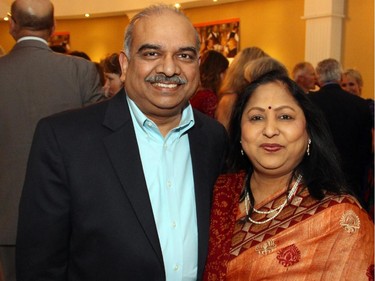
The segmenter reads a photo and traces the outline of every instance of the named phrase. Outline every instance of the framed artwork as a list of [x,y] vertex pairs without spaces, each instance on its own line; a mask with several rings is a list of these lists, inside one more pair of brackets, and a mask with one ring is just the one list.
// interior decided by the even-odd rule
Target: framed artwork
[[194,28],[195,27],[200,37],[201,43],[201,48],[200,52],[201,54],[207,50],[215,50],[220,52],[228,58],[231,59],[239,52],[240,44],[239,31],[240,23],[238,17],[233,19],[222,20],[218,21],[194,24]]

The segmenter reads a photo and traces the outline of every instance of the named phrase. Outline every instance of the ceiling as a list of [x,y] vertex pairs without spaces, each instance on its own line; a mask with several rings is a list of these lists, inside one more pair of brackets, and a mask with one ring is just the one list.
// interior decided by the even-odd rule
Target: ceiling
[[[178,0],[164,0],[160,1],[154,0],[51,0],[55,8],[55,17],[58,19],[83,18],[86,13],[89,13],[91,17],[98,17],[118,15],[123,15],[125,14],[130,18],[138,11],[150,5],[161,3],[172,5],[179,3],[182,9],[188,8],[208,6],[240,1],[242,0],[216,0],[215,2],[212,0]],[[10,11],[10,7],[13,0],[0,0],[0,18],[4,17]]]

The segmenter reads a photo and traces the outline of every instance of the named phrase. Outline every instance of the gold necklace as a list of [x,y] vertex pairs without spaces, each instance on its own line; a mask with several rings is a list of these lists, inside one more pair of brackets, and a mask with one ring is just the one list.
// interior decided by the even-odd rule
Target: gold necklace
[[245,200],[245,208],[247,217],[249,221],[255,224],[262,224],[266,223],[270,221],[280,214],[283,209],[290,200],[295,194],[302,179],[302,175],[299,175],[297,179],[284,202],[276,208],[269,211],[263,211],[257,210],[254,206],[253,209],[254,213],[263,214],[269,215],[267,214],[276,213],[267,219],[262,221],[256,221],[252,219],[251,218],[249,214],[249,208],[251,205],[248,191],[246,191]]

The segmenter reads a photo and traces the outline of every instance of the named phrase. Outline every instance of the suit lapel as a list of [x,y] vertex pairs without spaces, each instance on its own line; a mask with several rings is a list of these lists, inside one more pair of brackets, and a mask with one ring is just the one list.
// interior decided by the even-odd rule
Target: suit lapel
[[210,167],[209,158],[205,155],[205,151],[201,148],[207,147],[207,143],[205,142],[208,138],[205,137],[206,132],[202,128],[201,120],[195,115],[195,125],[189,132],[189,139],[192,162],[195,188],[196,207],[198,231],[198,278],[202,274],[205,262],[204,256],[206,258],[208,244],[209,226],[210,213],[211,191],[210,184],[207,182],[210,177],[207,173],[208,171],[207,167]]
[[142,166],[140,156],[133,125],[125,96],[124,89],[119,93],[109,102],[109,104],[103,125],[114,131],[104,141],[109,157],[118,176],[128,199],[133,208],[138,220],[142,227],[162,265],[163,259],[156,227]]

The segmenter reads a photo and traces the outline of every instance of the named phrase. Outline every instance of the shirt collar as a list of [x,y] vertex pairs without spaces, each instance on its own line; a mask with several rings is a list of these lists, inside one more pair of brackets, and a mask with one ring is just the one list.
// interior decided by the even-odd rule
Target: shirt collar
[[[178,133],[180,137],[183,134],[192,127],[195,123],[194,117],[193,110],[190,104],[188,106],[183,109],[181,119],[179,125],[175,128],[170,131],[176,133]],[[153,121],[146,117],[133,100],[131,100],[126,94],[126,98],[128,102],[130,111],[132,116],[134,117],[133,119],[143,131],[147,134],[146,129],[146,125],[151,123],[155,125],[156,129],[157,127],[156,125]]]
[[335,80],[331,80],[333,81],[328,81],[323,84],[323,86],[330,85],[334,85],[335,84],[339,85],[339,82]]
[[47,41],[39,37],[31,36],[24,36],[17,40],[17,43],[28,40],[34,40],[39,41],[45,43],[48,47],[48,45]]

